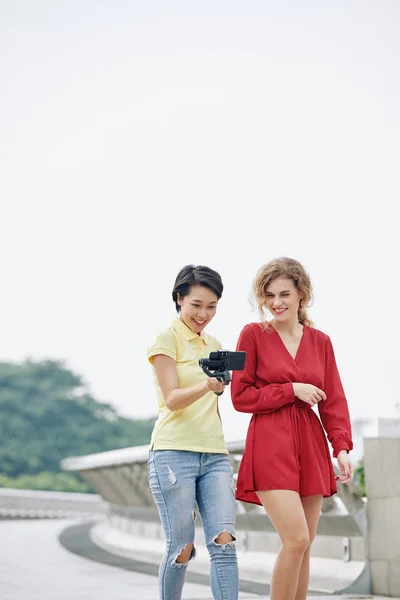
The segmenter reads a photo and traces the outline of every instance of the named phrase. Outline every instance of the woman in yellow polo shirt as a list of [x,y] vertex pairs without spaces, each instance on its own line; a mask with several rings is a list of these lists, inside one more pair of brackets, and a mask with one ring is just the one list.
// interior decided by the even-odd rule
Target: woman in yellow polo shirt
[[205,375],[198,363],[200,358],[208,357],[210,352],[223,348],[218,340],[203,331],[215,315],[223,290],[220,274],[206,266],[187,265],[180,270],[171,293],[178,315],[169,328],[160,331],[148,350],[148,358],[152,366],[158,401],[158,417],[152,435],[149,460],[149,483],[163,525],[166,538],[166,550],[159,569],[160,600],[181,600],[188,561],[195,556],[194,538],[195,534],[194,516],[196,503],[200,513],[211,564],[211,588],[215,600],[238,600],[238,571],[235,541],[235,522],[236,506],[232,469],[225,444],[218,407],[218,393],[224,392],[224,384]]

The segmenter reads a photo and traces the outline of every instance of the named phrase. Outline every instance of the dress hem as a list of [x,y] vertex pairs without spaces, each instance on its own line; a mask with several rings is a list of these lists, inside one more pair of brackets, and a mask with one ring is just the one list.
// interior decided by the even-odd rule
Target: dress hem
[[[325,493],[320,491],[314,491],[310,493],[302,494],[296,489],[289,488],[285,487],[275,487],[270,489],[258,490],[259,491],[292,491],[298,493],[301,498],[306,497],[317,495],[321,495],[325,498],[331,497],[337,493],[337,489],[335,490],[331,489],[329,493]],[[262,507],[262,504],[257,495],[257,491],[250,491],[244,494],[238,493],[235,494],[236,500],[246,503],[251,504],[256,504]]]

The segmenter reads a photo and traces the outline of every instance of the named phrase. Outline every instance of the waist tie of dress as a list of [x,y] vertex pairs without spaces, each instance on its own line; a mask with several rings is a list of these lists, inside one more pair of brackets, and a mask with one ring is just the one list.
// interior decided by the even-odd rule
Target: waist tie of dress
[[291,406],[290,417],[292,428],[296,459],[298,470],[301,470],[300,455],[300,451],[301,447],[300,442],[300,436],[299,421],[300,419],[299,414],[299,410],[311,409],[311,406],[306,403],[302,401],[295,401]]

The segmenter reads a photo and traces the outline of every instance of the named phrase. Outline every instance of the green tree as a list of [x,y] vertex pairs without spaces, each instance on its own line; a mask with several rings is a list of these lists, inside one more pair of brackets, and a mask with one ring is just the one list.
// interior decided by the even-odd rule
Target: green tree
[[81,480],[80,477],[72,473],[56,473],[44,471],[35,475],[27,474],[22,474],[14,478],[10,478],[5,475],[0,474],[0,487],[18,489],[41,490],[70,492],[91,493],[94,491],[89,484]]
[[365,475],[364,463],[364,459],[361,459],[356,466],[354,470],[354,479],[360,490],[361,495],[365,497],[366,496]]
[[[94,453],[149,443],[155,419],[135,420],[119,416],[113,407],[109,404],[97,402],[89,392],[81,377],[67,368],[63,362],[54,360],[36,361],[29,360],[21,364],[0,363],[0,473],[8,478],[17,478],[21,475],[36,475],[40,473],[61,473],[60,462],[65,457]],[[75,475],[71,474],[78,483],[83,483]]]

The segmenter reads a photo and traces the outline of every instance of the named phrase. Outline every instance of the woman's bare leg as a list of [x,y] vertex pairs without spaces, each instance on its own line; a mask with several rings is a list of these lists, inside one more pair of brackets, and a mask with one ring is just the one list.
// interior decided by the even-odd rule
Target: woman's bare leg
[[304,554],[299,576],[297,590],[295,597],[295,600],[306,600],[308,591],[310,572],[310,551],[312,542],[315,538],[322,507],[322,503],[323,499],[322,495],[313,495],[315,496],[302,497],[301,500],[303,507],[308,527],[309,537],[310,540],[309,545]]
[[299,583],[299,578],[303,562],[303,557],[310,544],[308,526],[302,502],[298,493],[290,490],[271,490],[257,492],[258,496],[281,539],[282,545],[277,557],[272,574],[270,600],[294,600]]

